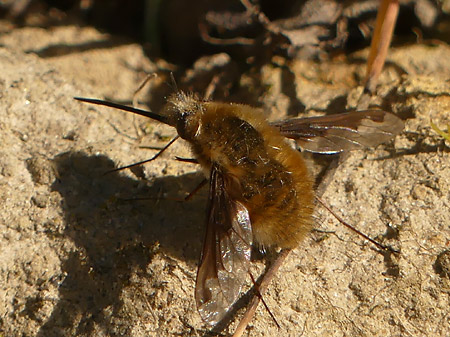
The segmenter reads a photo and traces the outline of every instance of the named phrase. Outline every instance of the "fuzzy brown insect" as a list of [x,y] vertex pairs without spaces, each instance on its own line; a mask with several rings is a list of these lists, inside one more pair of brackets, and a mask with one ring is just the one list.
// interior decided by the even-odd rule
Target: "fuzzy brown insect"
[[290,119],[268,124],[261,110],[247,105],[204,101],[180,91],[170,97],[162,113],[155,113],[100,100],[81,98],[76,99],[85,102],[117,108],[148,117],[176,128],[179,136],[188,142],[195,157],[209,178],[209,194],[207,212],[206,233],[201,260],[197,275],[195,295],[197,307],[202,319],[209,324],[215,324],[220,321],[238,298],[248,273],[252,244],[264,247],[295,248],[310,230],[313,224],[314,196],[312,179],[308,171],[301,153],[292,147],[285,137],[294,139],[303,150],[319,153],[331,154],[368,146],[374,146],[391,139],[403,129],[403,122],[392,114],[378,110],[360,111],[320,117]]

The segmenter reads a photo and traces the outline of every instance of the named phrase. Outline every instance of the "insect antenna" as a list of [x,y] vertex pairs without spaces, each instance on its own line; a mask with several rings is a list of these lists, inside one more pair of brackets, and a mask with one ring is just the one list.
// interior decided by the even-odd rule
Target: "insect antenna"
[[384,251],[388,251],[394,253],[399,253],[399,251],[394,249],[391,247],[385,246],[382,244],[371,238],[354,227],[349,224],[333,211],[320,197],[316,196],[316,200],[327,210],[343,225],[348,228],[372,243],[382,250]]

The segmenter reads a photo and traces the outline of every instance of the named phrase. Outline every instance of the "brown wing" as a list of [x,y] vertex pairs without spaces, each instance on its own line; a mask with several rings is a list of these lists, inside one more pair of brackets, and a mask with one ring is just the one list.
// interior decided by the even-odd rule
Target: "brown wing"
[[402,120],[393,114],[379,110],[367,110],[326,116],[303,118],[296,118],[272,123],[272,125],[278,128],[284,137],[295,139],[298,145],[304,150],[317,153],[330,154],[366,147],[372,147],[388,141],[403,130],[404,124]]
[[250,260],[252,239],[252,232],[250,219],[248,211],[240,202],[231,199],[227,191],[227,178],[219,166],[213,165],[211,172],[209,198],[207,213],[207,226],[201,261],[198,271],[196,284],[195,297],[198,310],[203,320],[212,325],[221,320],[228,310],[238,298],[243,284],[246,278]]

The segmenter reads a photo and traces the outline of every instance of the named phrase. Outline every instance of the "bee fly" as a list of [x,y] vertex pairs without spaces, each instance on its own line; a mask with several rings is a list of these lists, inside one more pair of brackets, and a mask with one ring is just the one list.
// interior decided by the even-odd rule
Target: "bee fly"
[[403,129],[403,122],[392,114],[378,110],[352,112],[320,117],[296,118],[270,123],[266,121],[261,110],[247,105],[204,101],[179,90],[169,98],[161,113],[156,113],[95,99],[75,98],[80,101],[121,109],[153,119],[176,128],[178,135],[189,143],[194,156],[209,178],[209,193],[206,220],[206,231],[201,260],[197,275],[195,297],[198,310],[204,322],[213,325],[220,321],[238,298],[249,269],[252,244],[264,247],[295,248],[310,230],[313,224],[314,195],[313,182],[300,152],[290,146],[286,138],[294,139],[302,150],[318,153],[331,154],[368,146],[375,146],[391,139]]

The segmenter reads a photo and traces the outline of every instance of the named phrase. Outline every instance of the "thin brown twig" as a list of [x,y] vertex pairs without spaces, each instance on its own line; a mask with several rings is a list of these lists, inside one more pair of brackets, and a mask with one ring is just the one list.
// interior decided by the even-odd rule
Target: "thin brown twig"
[[393,33],[399,10],[399,0],[382,0],[378,10],[375,29],[372,39],[370,51],[367,66],[367,72],[365,82],[365,90],[371,93],[375,91],[377,81],[385,62],[389,46],[391,42]]
[[199,24],[199,32],[202,39],[206,42],[216,45],[245,45],[250,46],[254,44],[255,40],[253,39],[241,37],[225,39],[219,38],[215,38],[210,35],[209,34],[207,30],[206,25],[202,24]]
[[259,8],[259,7],[253,4],[248,0],[241,0],[241,3],[252,16],[256,17],[260,24],[261,24],[270,32],[275,35],[280,33],[280,28],[272,23],[269,19]]
[[149,80],[158,76],[156,73],[151,73],[153,74],[148,74],[135,91],[133,95],[133,101],[132,99],[133,107],[137,107],[138,103],[137,98],[138,100],[138,95],[145,86],[149,81]]
[[214,75],[212,79],[205,90],[204,99],[205,100],[207,101],[212,99],[213,94],[217,88],[217,84],[218,84],[220,79],[223,75],[223,71],[222,73]]

